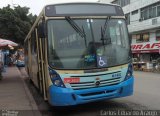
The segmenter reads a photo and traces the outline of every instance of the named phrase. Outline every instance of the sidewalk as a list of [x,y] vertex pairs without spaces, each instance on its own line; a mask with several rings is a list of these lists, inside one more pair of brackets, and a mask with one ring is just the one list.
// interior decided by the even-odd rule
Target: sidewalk
[[17,67],[7,67],[5,72],[2,73],[3,77],[3,78],[0,82],[0,110],[2,110],[0,114],[1,116],[1,114],[6,116],[5,112],[6,113],[11,113],[11,114],[15,112],[15,114],[18,113],[18,116],[37,116],[41,115],[39,111],[38,110],[37,106],[29,90],[24,81],[27,75],[25,74],[21,74],[21,73]]

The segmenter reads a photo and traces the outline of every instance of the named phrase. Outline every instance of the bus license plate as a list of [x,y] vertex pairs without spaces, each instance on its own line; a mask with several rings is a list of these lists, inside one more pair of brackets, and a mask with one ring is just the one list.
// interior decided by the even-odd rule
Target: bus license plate
[[80,82],[80,78],[64,78],[64,83],[79,83]]

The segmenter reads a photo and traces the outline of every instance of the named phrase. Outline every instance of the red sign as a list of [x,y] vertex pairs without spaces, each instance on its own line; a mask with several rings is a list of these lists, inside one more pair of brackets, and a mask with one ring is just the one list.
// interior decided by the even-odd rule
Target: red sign
[[146,53],[155,52],[159,52],[160,47],[160,43],[154,43],[149,42],[145,43],[133,44],[132,43],[131,48],[133,53]]
[[64,78],[64,83],[79,83],[80,82],[80,78]]

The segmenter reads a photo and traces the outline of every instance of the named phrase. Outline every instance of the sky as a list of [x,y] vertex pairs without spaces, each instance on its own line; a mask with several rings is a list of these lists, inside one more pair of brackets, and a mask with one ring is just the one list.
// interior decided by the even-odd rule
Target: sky
[[9,3],[11,6],[11,7],[19,5],[23,7],[24,6],[26,6],[30,8],[30,13],[34,14],[39,15],[39,14],[42,9],[44,5],[52,3],[52,4],[56,3],[71,2],[96,2],[99,0],[0,0],[0,8],[2,8],[8,5]]

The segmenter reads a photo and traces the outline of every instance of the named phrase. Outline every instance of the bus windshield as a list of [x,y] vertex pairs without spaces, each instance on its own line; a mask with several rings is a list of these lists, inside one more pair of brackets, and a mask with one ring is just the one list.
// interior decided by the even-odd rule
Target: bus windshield
[[48,34],[48,57],[49,65],[57,69],[81,69],[102,68],[106,68],[123,64],[128,63],[130,59],[130,48],[128,34],[126,24],[124,19],[101,18],[73,18],[67,17],[63,19],[52,19],[48,20],[47,24]]

